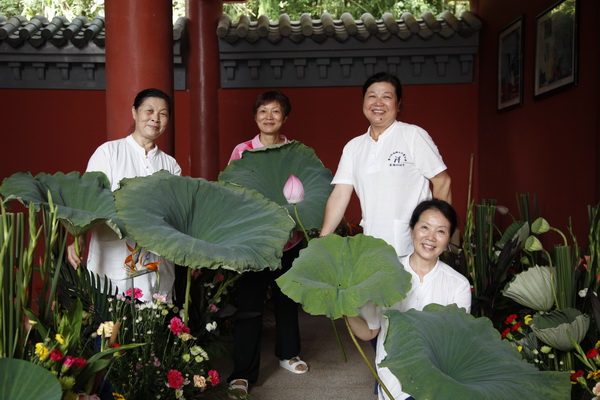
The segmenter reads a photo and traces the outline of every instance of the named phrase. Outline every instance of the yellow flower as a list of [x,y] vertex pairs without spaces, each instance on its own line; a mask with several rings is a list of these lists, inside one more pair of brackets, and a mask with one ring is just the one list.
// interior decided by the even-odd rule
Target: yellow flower
[[524,318],[524,322],[526,325],[530,325],[529,324],[533,318],[532,317],[531,315],[526,315]]
[[600,341],[598,341],[595,345],[596,350],[597,349],[600,349]]
[[114,392],[112,394],[115,400],[126,400],[124,396],[118,393]]
[[190,354],[184,354],[182,357],[183,361],[188,362],[189,362],[191,357]]
[[518,346],[517,348],[519,352],[521,352],[523,348],[522,346]]
[[48,356],[50,352],[50,350],[42,343],[40,342],[35,345],[35,354],[39,356],[40,360],[45,361]]
[[600,377],[600,371],[598,370],[597,370],[593,372],[588,373],[587,379],[592,379],[592,378],[596,380],[597,379]]
[[56,334],[55,336],[55,340],[62,345],[64,345],[66,342],[65,338],[60,334]]

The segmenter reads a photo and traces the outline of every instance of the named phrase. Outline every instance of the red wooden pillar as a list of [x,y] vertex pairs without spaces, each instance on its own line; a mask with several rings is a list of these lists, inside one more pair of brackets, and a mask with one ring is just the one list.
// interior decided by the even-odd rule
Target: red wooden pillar
[[223,4],[222,0],[187,0],[186,6],[188,18],[189,40],[188,86],[190,99],[191,165],[191,176],[202,177],[209,180],[216,180],[219,170],[219,135],[218,112],[218,92],[220,85],[218,40],[215,32],[222,10]]
[[[173,35],[172,4],[171,0],[105,0],[106,24],[106,93],[107,115],[107,139],[112,140],[125,137],[133,130],[133,121],[131,111],[135,95],[140,91],[147,88],[158,88],[173,97]],[[172,129],[174,117],[169,128],[159,139],[158,146],[167,153],[173,154],[173,136]]]

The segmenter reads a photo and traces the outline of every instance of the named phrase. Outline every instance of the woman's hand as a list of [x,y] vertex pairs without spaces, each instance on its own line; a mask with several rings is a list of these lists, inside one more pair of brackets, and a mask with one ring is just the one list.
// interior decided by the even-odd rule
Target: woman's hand
[[74,269],[78,269],[82,261],[81,255],[85,249],[86,245],[84,238],[80,236],[76,239],[79,243],[79,250],[80,252],[78,256],[77,254],[75,245],[75,241],[67,247],[67,258],[69,262],[73,267]]

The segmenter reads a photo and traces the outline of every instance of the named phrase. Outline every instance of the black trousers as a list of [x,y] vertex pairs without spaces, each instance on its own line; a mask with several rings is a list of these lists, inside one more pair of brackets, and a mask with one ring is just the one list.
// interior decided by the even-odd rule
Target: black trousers
[[290,269],[293,261],[298,256],[301,246],[300,244],[284,253],[282,259],[282,269],[274,271],[267,270],[258,272],[246,272],[237,280],[237,310],[240,315],[235,321],[233,358],[234,364],[234,369],[228,380],[245,379],[254,384],[258,379],[260,366],[261,338],[265,300],[268,288],[271,287],[272,296],[276,326],[276,337],[275,354],[280,360],[289,359],[298,355],[300,351],[300,337],[298,319],[298,304],[293,301],[283,294],[274,280]]

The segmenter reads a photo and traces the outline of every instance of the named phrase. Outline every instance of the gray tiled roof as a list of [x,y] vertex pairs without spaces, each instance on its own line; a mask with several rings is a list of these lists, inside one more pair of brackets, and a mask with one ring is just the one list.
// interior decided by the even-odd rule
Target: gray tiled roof
[[[65,16],[57,16],[50,21],[43,16],[36,16],[29,20],[22,16],[15,16],[8,19],[0,15],[0,43],[6,43],[15,49],[25,43],[37,48],[49,43],[56,47],[61,47],[69,43],[80,49],[91,42],[100,47],[105,47],[105,17],[99,16],[90,21],[85,17],[79,16],[70,21]],[[175,42],[180,39],[185,27],[185,17],[177,20],[173,27],[173,33]]]
[[252,22],[247,16],[243,16],[235,23],[229,16],[224,15],[220,18],[217,30],[217,36],[231,44],[241,41],[253,42],[264,40],[274,43],[278,42],[284,38],[289,38],[292,42],[298,43],[309,39],[319,43],[331,37],[340,42],[344,42],[353,37],[361,41],[365,41],[372,37],[385,41],[395,36],[403,40],[407,40],[414,36],[427,39],[435,35],[448,38],[456,34],[464,36],[469,36],[481,29],[481,21],[472,12],[464,12],[459,19],[449,12],[443,12],[438,20],[431,12],[424,12],[419,19],[409,13],[404,13],[398,20],[390,13],[383,14],[379,20],[369,13],[364,13],[357,21],[350,13],[345,13],[338,19],[333,19],[330,14],[325,13],[317,20],[311,19],[310,14],[303,14],[299,21],[291,21],[287,14],[282,14],[277,21],[271,21],[264,15]]

